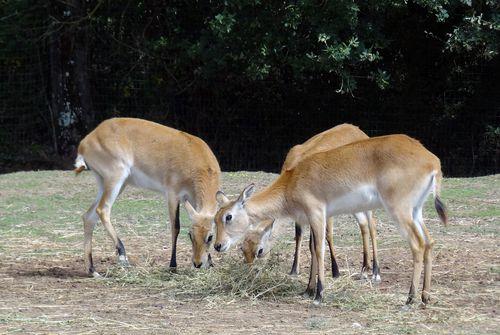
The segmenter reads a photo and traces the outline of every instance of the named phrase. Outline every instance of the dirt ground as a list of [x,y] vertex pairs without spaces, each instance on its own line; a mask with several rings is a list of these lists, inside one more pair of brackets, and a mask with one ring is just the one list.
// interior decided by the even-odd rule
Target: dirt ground
[[[112,244],[100,226],[94,234],[94,259],[98,271],[107,276],[102,279],[87,278],[83,265],[83,229],[81,218],[95,195],[94,180],[89,172],[77,177],[66,171],[44,171],[0,175],[0,333],[131,334],[239,334],[283,333],[318,334],[331,333],[364,334],[499,333],[500,269],[500,175],[467,179],[446,179],[443,188],[443,199],[448,206],[451,217],[449,227],[442,227],[429,203],[423,216],[436,242],[434,256],[431,303],[425,307],[417,304],[407,309],[404,304],[409,286],[412,265],[409,248],[394,225],[382,211],[377,211],[382,282],[378,285],[358,278],[362,257],[359,231],[352,216],[343,216],[336,219],[334,231],[336,250],[342,277],[334,280],[327,272],[325,303],[317,308],[300,295],[306,286],[309,263],[307,240],[303,243],[301,273],[298,277],[288,276],[293,254],[293,225],[283,221],[277,229],[275,246],[268,257],[258,261],[259,272],[248,271],[238,249],[224,255],[213,252],[215,268],[207,270],[191,270],[189,240],[186,235],[189,221],[183,211],[178,253],[178,270],[175,275],[167,270],[171,244],[166,208],[160,196],[150,192],[128,188],[114,206],[112,220],[126,246],[132,268],[122,269],[117,266]],[[259,190],[274,178],[274,174],[238,172],[224,173],[222,188],[230,195],[235,195],[250,182],[256,182]],[[232,274],[244,274],[238,283],[231,279]],[[256,290],[255,272],[262,278]]]

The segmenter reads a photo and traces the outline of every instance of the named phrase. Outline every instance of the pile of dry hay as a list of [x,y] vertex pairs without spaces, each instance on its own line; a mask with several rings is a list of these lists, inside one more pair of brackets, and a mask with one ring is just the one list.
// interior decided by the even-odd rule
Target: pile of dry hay
[[[163,267],[153,266],[122,268],[117,266],[110,269],[106,274],[105,278],[109,284],[136,285],[164,290],[175,296],[187,296],[205,299],[220,297],[231,299],[235,298],[275,300],[283,301],[284,298],[297,298],[306,288],[309,273],[303,273],[298,277],[288,275],[288,262],[284,262],[278,253],[271,253],[270,257],[260,260],[251,266],[245,265],[239,257],[228,257],[214,267],[207,269],[178,269],[175,273]],[[328,293],[326,300],[331,302],[349,299],[360,289],[359,281],[353,279],[353,275],[347,274],[334,280],[328,279],[325,288]]]

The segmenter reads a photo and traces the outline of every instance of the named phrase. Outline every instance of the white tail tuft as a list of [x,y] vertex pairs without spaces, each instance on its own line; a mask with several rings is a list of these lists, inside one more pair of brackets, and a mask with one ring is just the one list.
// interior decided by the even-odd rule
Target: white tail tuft
[[74,166],[75,166],[75,171],[77,174],[86,169],[88,169],[87,165],[86,164],[83,156],[79,154],[78,154],[77,158],[76,158]]

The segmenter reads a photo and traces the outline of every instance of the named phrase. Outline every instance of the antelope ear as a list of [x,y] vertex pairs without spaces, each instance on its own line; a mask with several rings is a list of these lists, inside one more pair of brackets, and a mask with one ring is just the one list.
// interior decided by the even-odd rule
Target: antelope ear
[[262,237],[261,239],[265,241],[271,237],[275,221],[274,220],[264,228],[262,232]]
[[242,205],[244,205],[246,201],[250,198],[253,193],[255,189],[255,185],[252,183],[245,188],[240,195],[237,201],[238,202]]
[[222,191],[218,190],[216,194],[216,199],[220,207],[222,207],[226,205],[226,204],[230,202],[230,201],[225,195]]
[[185,200],[184,203],[185,208],[191,220],[192,218],[198,215],[198,212],[196,211],[188,200]]

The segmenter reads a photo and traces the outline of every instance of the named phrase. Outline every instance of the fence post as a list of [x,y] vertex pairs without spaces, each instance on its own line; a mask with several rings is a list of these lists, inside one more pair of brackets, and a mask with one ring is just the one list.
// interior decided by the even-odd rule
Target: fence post
[[61,59],[61,43],[59,30],[51,34],[49,40],[49,58],[51,91],[50,98],[50,113],[52,129],[53,142],[53,146],[56,154],[59,154],[59,130],[58,124],[59,116],[64,111],[63,101],[64,91],[63,84],[64,86]]

